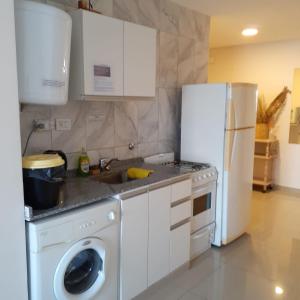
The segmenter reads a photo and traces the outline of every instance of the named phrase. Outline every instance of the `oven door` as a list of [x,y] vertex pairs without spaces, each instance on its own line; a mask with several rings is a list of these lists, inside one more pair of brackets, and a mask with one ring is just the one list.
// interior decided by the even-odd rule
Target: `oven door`
[[216,181],[214,181],[202,186],[197,187],[193,188],[192,198],[193,204],[192,226],[191,227],[192,233],[193,233],[205,226],[210,224],[215,221],[216,197]]

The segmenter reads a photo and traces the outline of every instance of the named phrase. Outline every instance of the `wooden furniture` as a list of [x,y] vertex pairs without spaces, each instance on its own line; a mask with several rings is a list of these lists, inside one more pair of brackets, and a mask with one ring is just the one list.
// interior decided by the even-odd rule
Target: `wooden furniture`
[[272,174],[273,168],[273,160],[277,157],[278,151],[278,140],[262,139],[255,139],[255,143],[254,166],[253,185],[258,185],[263,187],[263,192],[267,191],[268,187],[272,187],[273,183],[273,178]]

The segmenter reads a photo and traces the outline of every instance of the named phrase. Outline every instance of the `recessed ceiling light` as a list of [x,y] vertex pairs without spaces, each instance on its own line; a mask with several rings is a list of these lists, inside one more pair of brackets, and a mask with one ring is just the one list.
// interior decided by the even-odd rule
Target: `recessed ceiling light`
[[280,286],[276,286],[275,289],[275,294],[276,294],[280,295],[284,293],[283,287],[282,289]]
[[242,35],[245,36],[253,36],[257,35],[258,31],[258,29],[254,28],[246,28],[242,31]]

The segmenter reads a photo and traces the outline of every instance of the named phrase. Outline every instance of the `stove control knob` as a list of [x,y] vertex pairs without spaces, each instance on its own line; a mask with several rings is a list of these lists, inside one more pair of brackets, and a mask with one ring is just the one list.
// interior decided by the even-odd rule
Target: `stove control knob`
[[207,178],[207,175],[205,173],[203,176],[203,179]]

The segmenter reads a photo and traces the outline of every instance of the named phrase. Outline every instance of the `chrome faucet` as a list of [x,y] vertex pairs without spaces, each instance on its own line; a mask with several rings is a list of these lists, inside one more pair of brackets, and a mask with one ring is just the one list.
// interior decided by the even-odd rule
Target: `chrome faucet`
[[103,159],[99,159],[99,166],[100,172],[108,171],[111,170],[111,163],[114,161],[119,161],[119,159],[115,158],[113,158],[109,160],[105,158],[101,158]]

